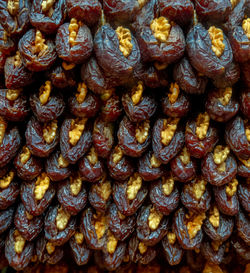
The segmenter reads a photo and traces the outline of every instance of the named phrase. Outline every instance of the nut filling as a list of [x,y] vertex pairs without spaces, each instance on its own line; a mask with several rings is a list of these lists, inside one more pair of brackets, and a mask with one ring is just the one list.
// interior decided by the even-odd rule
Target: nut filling
[[69,141],[72,146],[75,146],[79,140],[84,130],[86,122],[87,122],[87,118],[76,118],[78,119],[73,119],[71,123],[71,130],[69,132]]
[[182,150],[179,157],[180,157],[180,159],[184,165],[187,165],[190,161],[190,154],[186,147],[186,145]]
[[150,163],[153,168],[157,168],[161,166],[161,161],[160,163],[159,159],[156,158],[154,154],[153,154],[150,160]]
[[19,96],[22,91],[22,89],[8,89],[6,93],[6,98],[11,101],[15,101]]
[[242,27],[245,33],[245,34],[248,38],[249,40],[250,38],[250,18],[246,18],[248,19],[243,20]]
[[227,88],[220,90],[220,92],[221,96],[218,99],[221,103],[224,107],[225,106],[230,102],[232,95],[232,89],[231,87],[227,87]]
[[176,234],[173,232],[168,232],[167,235],[168,240],[171,245],[175,244],[176,240]]
[[19,51],[16,51],[16,53],[14,57],[14,66],[16,67],[20,67],[22,63],[21,59],[21,55]]
[[64,61],[63,60],[62,65],[63,69],[67,71],[70,70],[72,70],[76,65],[73,63],[68,63]]
[[42,173],[37,179],[35,183],[34,193],[36,201],[37,200],[41,200],[44,196],[50,185],[50,179],[47,175],[46,173]]
[[79,174],[78,175],[73,177],[71,175],[70,178],[70,190],[73,196],[77,196],[81,190],[82,186],[82,180]]
[[25,244],[26,241],[25,240],[21,235],[17,229],[14,232],[13,236],[14,238],[14,247],[15,251],[17,254],[21,254],[23,251]]
[[89,153],[88,152],[87,158],[91,165],[95,165],[98,161],[98,155],[94,147],[95,146],[92,146]]
[[140,8],[142,8],[147,2],[147,0],[137,0]]
[[176,83],[171,83],[171,84],[168,95],[169,100],[171,104],[174,104],[177,100],[180,92],[179,85]]
[[77,44],[76,40],[78,33],[80,26],[81,28],[82,22],[76,22],[78,21],[74,18],[71,19],[68,29],[69,31],[69,41],[70,47],[72,47]]
[[136,198],[137,194],[141,188],[142,186],[142,179],[138,173],[136,173],[131,177],[130,178],[128,182],[127,189],[127,196],[128,200],[134,200]]
[[69,163],[62,155],[61,153],[60,156],[58,158],[58,164],[59,168],[65,168],[69,166]]
[[196,133],[197,137],[201,140],[205,139],[209,127],[210,119],[209,115],[205,112],[204,114],[202,113],[199,114],[196,121]]
[[94,187],[101,197],[106,201],[108,200],[112,192],[112,189],[110,181],[106,180],[106,178],[102,178],[104,179],[100,182],[102,183],[94,184]]
[[36,30],[35,41],[34,49],[34,53],[38,54],[38,56],[44,55],[45,51],[47,51],[48,47],[45,42],[47,41],[43,38],[43,37],[42,33],[38,30]]
[[76,96],[76,100],[77,98],[78,103],[83,103],[86,97],[87,93],[87,87],[85,83],[79,83],[78,86]]
[[236,193],[238,184],[238,181],[235,177],[231,182],[227,184],[226,188],[226,192],[227,196],[231,197]]
[[215,164],[219,165],[218,166],[217,168],[219,172],[225,172],[226,168],[226,162],[225,162],[230,152],[230,150],[228,146],[224,147],[221,145],[217,145],[214,150],[213,157]]
[[210,208],[209,215],[209,222],[214,226],[212,227],[218,228],[219,226],[220,216],[218,208],[215,205],[211,210]]
[[39,99],[41,104],[44,105],[49,101],[51,91],[52,87],[51,81],[46,81],[45,84],[40,87],[39,92]]
[[213,241],[212,240],[211,245],[213,249],[213,250],[217,252],[222,244],[222,241],[218,240],[219,241]]
[[196,236],[198,232],[201,228],[204,220],[205,220],[206,216],[205,213],[202,213],[198,215],[196,215],[191,212],[190,211],[189,215],[186,215],[186,219],[188,220],[187,227],[188,232],[190,239],[192,239]]
[[102,93],[100,97],[102,99],[100,100],[107,101],[110,97],[111,99],[111,96],[115,93],[115,89],[113,88],[109,89],[107,89]]
[[54,140],[56,136],[58,126],[57,121],[58,120],[53,120],[55,121],[52,121],[46,124],[44,124],[43,133],[43,137],[45,141],[47,144],[51,144]]
[[5,135],[6,127],[7,129],[7,124],[5,120],[0,116],[0,146],[2,143]]
[[246,137],[248,142],[250,142],[250,124],[246,124],[245,127],[245,131]]
[[238,157],[239,160],[248,168],[250,168],[250,158],[247,160],[241,159],[243,158]]
[[145,252],[146,254],[147,248],[147,247],[144,243],[140,242],[138,246],[138,249],[141,255],[142,253],[142,256]]
[[142,122],[137,124],[137,126],[135,134],[136,140],[141,144],[143,144],[146,140],[148,138],[150,127],[150,121],[148,120]]
[[133,46],[132,42],[132,38],[130,30],[121,26],[119,26],[116,30],[116,34],[118,38],[119,42],[119,48],[122,53],[126,58],[131,54]]
[[96,235],[97,235],[97,239],[100,240],[104,235],[106,231],[106,218],[105,216],[100,214],[99,212],[97,215],[94,215],[95,221],[95,226],[94,224]]
[[19,0],[7,0],[7,8],[10,14],[13,16],[17,15],[17,14],[19,10]]
[[123,152],[119,146],[116,146],[114,150],[114,152],[112,156],[112,159],[115,164],[119,163],[121,160],[123,156]]
[[162,188],[165,195],[168,196],[171,194],[174,188],[175,182],[174,184],[174,180],[172,176],[171,177],[167,177],[169,178],[163,176],[162,179]]
[[51,242],[47,242],[46,246],[46,250],[49,255],[52,255],[50,254],[54,253],[55,249],[55,247]]
[[43,0],[41,5],[43,13],[44,12],[46,12],[50,10],[53,6],[55,2],[55,0]]
[[225,48],[223,32],[222,30],[213,26],[211,26],[208,30],[209,36],[211,40],[212,46],[212,50],[219,59],[223,53]]
[[150,25],[150,27],[154,36],[158,42],[166,43],[168,39],[170,33],[171,27],[171,25],[168,20],[164,17],[160,17],[153,20],[152,21]]
[[84,235],[80,232],[76,232],[74,236],[75,238],[75,240],[79,246],[80,245],[83,243],[84,239]]
[[27,162],[30,158],[31,157],[31,153],[28,147],[26,146],[25,145],[22,149],[22,153],[20,155],[20,161],[23,165],[27,163]]
[[140,80],[137,85],[132,88],[132,101],[134,105],[137,105],[141,100],[143,92],[143,84]]
[[150,209],[150,212],[148,218],[148,222],[149,228],[153,231],[157,229],[163,217],[163,214],[159,213],[161,212],[156,211],[156,210],[154,207]]
[[196,199],[199,200],[200,200],[204,193],[205,193],[206,187],[207,182],[203,179],[199,179],[197,180],[196,180],[193,186],[193,192],[195,196]]
[[239,0],[231,0],[230,3],[231,1],[232,9],[236,8],[235,7],[239,2]]
[[0,189],[5,189],[9,186],[13,179],[15,174],[14,173],[13,171],[10,171],[8,174],[1,178],[0,179]]
[[168,118],[163,120],[163,128],[161,132],[161,140],[162,144],[166,146],[169,145],[169,144],[174,136],[176,130],[178,125],[178,123],[180,119],[178,118]]
[[108,253],[113,254],[115,252],[118,242],[118,241],[113,234],[109,231],[108,230],[107,241],[107,249]]
[[57,211],[56,222],[56,226],[59,231],[63,231],[67,226],[69,220],[71,216],[70,214],[65,211],[61,206],[60,209],[59,207]]

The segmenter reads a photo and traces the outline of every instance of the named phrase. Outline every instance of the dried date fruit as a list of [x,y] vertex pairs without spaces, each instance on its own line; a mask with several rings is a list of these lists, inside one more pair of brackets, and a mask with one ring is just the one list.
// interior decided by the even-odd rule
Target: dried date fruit
[[195,179],[190,182],[185,184],[182,189],[181,196],[181,201],[184,206],[189,210],[195,213],[199,213],[206,212],[210,207],[211,196],[211,192],[206,180],[202,177],[197,176]]
[[52,66],[55,61],[57,57],[54,43],[51,39],[47,39],[39,30],[31,29],[25,33],[19,41],[18,45],[18,49],[20,53],[22,62],[23,62],[24,66],[28,68],[29,70],[37,72],[45,70]]
[[237,166],[237,175],[238,175],[242,177],[250,177],[250,158],[247,160],[241,159],[243,158],[238,157]]
[[43,217],[41,216],[35,216],[35,217],[28,213],[23,204],[21,203],[20,203],[17,208],[14,218],[14,222],[15,226],[23,238],[28,241],[33,241],[39,234],[42,231],[43,227]]
[[142,204],[147,196],[148,190],[138,173],[134,173],[133,176],[130,177],[128,181],[120,182],[114,182],[112,191],[113,199],[118,208],[120,212],[126,216],[129,216],[134,214]]
[[63,121],[61,128],[60,135],[60,147],[62,155],[69,163],[74,164],[88,151],[90,147],[92,142],[91,129],[90,122],[88,122],[87,118],[68,118]]
[[45,171],[52,181],[60,181],[65,179],[71,175],[71,170],[69,164],[65,158],[63,158],[62,153],[61,155],[60,151],[55,151],[57,152],[52,153],[49,158],[48,157],[45,163]]
[[137,219],[137,224],[136,228],[137,234],[138,239],[142,242],[147,246],[153,246],[155,245],[162,240],[162,238],[166,235],[168,228],[168,218],[164,217],[162,213],[157,211],[155,207],[153,205],[150,205],[146,206],[142,206],[138,214]]
[[[15,207],[12,206],[4,210],[0,210],[0,234],[2,234],[10,227],[12,223],[15,210]],[[1,243],[0,244],[0,253],[1,251]],[[5,235],[6,234],[2,235],[5,236]],[[1,238],[0,240],[1,241]]]
[[40,122],[48,122],[59,118],[63,112],[65,108],[65,104],[62,96],[60,93],[56,93],[51,90],[53,90],[51,81],[47,81],[39,88],[39,92],[32,93],[29,99],[30,103],[30,106],[33,112],[33,113]]
[[199,113],[196,119],[196,120],[189,121],[186,125],[185,140],[186,146],[191,156],[195,157],[196,158],[203,158],[207,153],[211,151],[218,141],[218,133],[216,128],[212,125],[211,124],[209,115],[205,112],[206,113]]
[[181,126],[179,124],[179,118],[163,118],[165,119],[160,119],[156,120],[156,121],[153,128],[152,139],[152,147],[156,158],[160,160],[163,164],[166,164],[179,153],[183,146],[185,141],[184,138],[184,133],[182,130]]
[[86,188],[83,182],[83,179],[81,178],[79,173],[73,173],[67,180],[60,182],[60,183],[57,190],[57,198],[59,202],[65,211],[65,213],[72,215],[77,215],[85,206],[87,202],[87,193]]
[[[5,74],[4,73],[4,67],[6,60],[8,56],[4,54],[0,51],[0,74]],[[1,75],[1,86],[4,82],[4,78],[3,75]],[[4,87],[5,86],[1,87],[4,88]]]
[[61,207],[58,205],[54,206],[50,206],[46,214],[44,221],[44,226],[45,238],[54,245],[60,246],[64,244],[72,237],[75,232],[76,225],[76,221],[75,217],[72,216]]
[[16,46],[13,40],[8,34],[8,33],[1,24],[0,27],[0,49],[2,53],[3,54],[7,56],[8,56],[15,52]]
[[202,159],[201,166],[202,175],[204,176],[205,180],[209,182],[211,184],[217,186],[221,186],[231,181],[236,174],[237,172],[237,163],[233,156],[230,154],[230,150],[229,146],[217,145],[212,152],[209,153]]
[[24,204],[25,208],[28,212],[30,214],[34,216],[38,216],[40,215],[48,208],[54,197],[56,192],[55,187],[50,181],[50,179],[47,175],[46,173],[42,173],[36,180],[31,183],[23,182],[21,185],[21,192],[20,194],[23,205]]
[[100,115],[103,120],[107,122],[113,122],[117,120],[120,116],[122,112],[121,104],[120,101],[119,97],[115,94],[114,93],[114,89],[108,89],[103,92],[101,96],[102,102],[101,112]]
[[123,153],[122,149],[118,146],[116,146],[111,152],[108,158],[107,165],[109,173],[110,176],[114,179],[119,181],[128,179],[134,172],[134,168],[133,161]]
[[240,183],[239,183],[237,192],[239,200],[244,209],[249,213],[250,211],[250,202],[249,204],[250,196],[250,181],[249,177],[245,179],[247,180],[240,180]]
[[33,242],[27,242],[22,236],[17,229],[13,228],[9,231],[9,233],[5,241],[5,255],[8,261],[9,265],[15,269],[16,271],[23,270],[28,265],[31,259],[33,254],[34,244]]
[[235,99],[233,96],[233,91],[232,87],[225,87],[227,88],[219,89],[214,89],[209,92],[208,95],[205,106],[207,112],[211,118],[212,119],[218,122],[226,122],[236,115],[239,109],[239,104]]
[[222,241],[212,241],[204,240],[201,245],[201,249],[200,247],[201,253],[205,258],[208,261],[215,264],[221,264],[224,254],[226,246]]
[[152,203],[156,209],[160,212],[165,215],[168,215],[178,207],[180,198],[180,195],[176,185],[176,183],[173,178],[170,174],[163,176],[158,180],[154,182],[150,185],[150,189],[149,196]]
[[66,8],[65,1],[63,0],[54,1],[42,0],[34,0],[32,4],[30,14],[29,13],[30,22],[34,28],[38,29],[43,32],[47,34],[52,34],[56,32],[59,27],[63,22],[66,16]]
[[179,181],[185,183],[191,180],[195,177],[197,169],[197,164],[195,160],[191,157],[189,152],[185,145],[180,153],[171,160],[170,164],[172,173],[176,178]]
[[249,228],[250,222],[249,215],[242,210],[239,210],[239,212],[236,216],[236,225],[238,234],[245,243],[249,245],[250,241],[250,232]]
[[243,113],[246,118],[250,119],[250,89],[246,89],[242,90],[239,101],[240,103],[240,109],[242,113]]
[[240,67],[241,69],[241,77],[243,81],[248,88],[250,87],[250,75],[249,77],[250,73],[250,66],[249,62],[244,62],[246,63],[242,63]]
[[89,28],[80,21],[78,22],[76,18],[72,18],[69,23],[65,23],[59,27],[56,37],[55,42],[56,46],[56,50],[59,57],[68,63],[80,64],[87,60],[91,55],[93,48],[93,41],[91,33]]
[[47,123],[42,123],[38,121],[35,117],[32,117],[28,123],[27,126],[25,134],[26,142],[26,144],[32,154],[38,157],[48,157],[53,151],[57,145],[59,141],[58,123],[57,120],[53,120]]

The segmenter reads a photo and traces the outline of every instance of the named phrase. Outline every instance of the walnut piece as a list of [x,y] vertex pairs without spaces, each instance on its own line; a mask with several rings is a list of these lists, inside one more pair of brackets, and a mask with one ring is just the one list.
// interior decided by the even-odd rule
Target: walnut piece
[[6,93],[6,98],[11,101],[15,101],[19,96],[22,91],[22,89],[8,89]]
[[26,216],[28,220],[31,220],[35,217],[29,213],[27,212],[29,211],[25,211]]
[[250,124],[246,124],[245,127],[245,131],[246,137],[249,143],[250,141]]
[[134,200],[136,198],[137,194],[141,188],[142,186],[142,179],[138,173],[134,173],[134,175],[130,177],[127,187],[127,192],[126,190],[128,200]]
[[16,53],[14,57],[14,66],[16,67],[20,67],[22,63],[21,59],[21,55],[19,51],[16,51]]
[[226,162],[225,162],[230,152],[230,150],[228,146],[223,147],[222,145],[217,145],[214,150],[213,156],[214,162],[218,165],[217,170],[220,172],[225,172],[226,168]]
[[42,33],[38,30],[36,30],[35,41],[34,49],[34,53],[37,53],[39,55],[44,53],[48,48],[48,47],[45,42],[47,41],[43,38],[43,37]]
[[44,196],[49,187],[50,183],[50,179],[46,173],[44,171],[37,179],[35,183],[34,193],[36,201],[37,200],[41,200]]
[[170,32],[171,28],[171,24],[169,22],[166,18],[161,16],[161,17],[155,19],[151,21],[150,27],[154,36],[158,42],[166,43],[168,39]]
[[120,220],[122,220],[126,219],[126,216],[124,215],[118,210],[118,216]]
[[139,252],[143,255],[147,250],[147,246],[142,242],[140,242],[138,246],[138,248]]
[[202,272],[203,273],[221,273],[225,272],[219,267],[221,266],[208,262],[205,265],[205,266]]
[[115,93],[115,89],[113,88],[109,89],[107,89],[102,93],[100,97],[102,99],[100,100],[107,101],[110,97],[111,99],[111,96]]
[[52,86],[51,81],[46,81],[45,84],[40,87],[39,92],[39,98],[40,102],[43,106],[45,104],[49,101],[51,90],[52,90]]
[[58,164],[59,168],[65,168],[69,166],[69,163],[62,155],[61,153],[60,156],[58,158]]
[[55,251],[55,247],[51,242],[47,242],[46,246],[46,250],[49,255],[50,255]]
[[205,220],[206,216],[205,213],[203,213],[196,215],[191,212],[190,211],[189,215],[186,215],[187,220],[188,218],[187,228],[190,239],[192,239],[196,236],[198,232],[201,228],[204,220]]
[[211,40],[212,46],[212,50],[218,58],[223,54],[225,48],[223,32],[221,29],[214,27],[216,26],[211,26],[208,30],[209,36]]
[[168,196],[171,194],[174,188],[174,180],[172,176],[168,177],[163,176],[162,179],[162,188],[165,195]]
[[213,241],[212,240],[211,245],[213,249],[213,250],[217,252],[222,244],[222,241],[218,240],[219,241]]
[[78,34],[79,29],[82,25],[82,22],[77,22],[77,19],[73,18],[70,21],[69,28],[68,26],[69,34],[69,41],[70,47],[72,47],[77,44],[76,39],[76,38]]
[[194,194],[196,199],[199,200],[200,200],[204,193],[206,189],[206,186],[207,182],[202,178],[199,179],[197,178],[192,186],[191,185],[190,183],[188,186],[192,187],[192,190]]
[[17,254],[21,254],[23,251],[25,244],[26,241],[25,240],[21,235],[17,229],[14,232],[13,236],[14,238],[14,247],[15,251]]
[[206,111],[205,113],[200,113],[197,118],[196,121],[196,134],[199,139],[202,140],[206,137],[209,126],[210,120],[210,118]]
[[220,227],[219,226],[220,215],[219,212],[218,208],[215,205],[214,207],[210,209],[209,214],[209,222],[216,228]]
[[177,100],[180,92],[179,85],[176,83],[171,83],[171,84],[168,95],[169,100],[171,104],[174,104]]
[[73,196],[77,196],[81,190],[82,186],[82,179],[78,173],[77,175],[71,176],[70,176],[69,180],[70,178],[70,189]]
[[113,234],[109,231],[108,230],[107,243],[107,249],[108,253],[113,254],[115,252],[118,242],[118,241]]
[[149,228],[153,231],[157,229],[163,217],[163,214],[159,212],[154,208],[156,207],[152,207],[150,210],[150,212],[148,218],[148,222]]
[[232,180],[232,181],[227,184],[226,188],[226,192],[227,196],[231,197],[236,193],[238,184],[238,180],[235,178],[233,179]]
[[141,100],[143,92],[143,82],[139,81],[137,85],[132,88],[132,94],[131,98],[134,105],[137,105]]
[[137,0],[140,8],[141,8],[146,4],[147,0]]
[[62,65],[63,69],[67,71],[70,70],[71,70],[77,65],[73,63],[68,63],[64,61],[63,60]]
[[187,165],[190,161],[190,154],[185,145],[181,152],[179,156],[180,158],[180,159],[184,165]]
[[95,225],[95,230],[97,237],[98,240],[102,238],[104,235],[106,231],[107,226],[106,222],[106,218],[105,215],[101,215],[99,212],[97,215],[94,215],[95,220],[96,219],[95,223],[94,227]]
[[31,153],[28,147],[26,146],[25,145],[22,149],[22,153],[20,155],[20,161],[23,165],[27,163],[27,162],[30,158],[31,157]]
[[242,25],[243,31],[244,29],[245,34],[248,38],[249,40],[250,38],[250,18],[246,18],[248,19],[244,19]]
[[7,8],[9,12],[12,16],[16,16],[19,10],[19,0],[7,0]]
[[57,209],[56,224],[57,228],[59,231],[63,231],[67,226],[69,220],[71,216],[68,212],[67,212],[61,207]]
[[173,245],[176,241],[176,234],[173,232],[169,232],[168,231],[167,236],[169,243]]
[[178,118],[168,118],[163,120],[163,128],[161,132],[161,141],[163,145],[168,146],[171,141],[174,135],[178,125],[178,123],[180,119]]
[[153,154],[150,160],[150,163],[153,168],[157,168],[161,166],[161,164],[160,160],[156,158],[154,154]]
[[218,92],[222,95],[217,99],[221,102],[222,105],[226,106],[229,102],[231,100],[232,94],[232,89],[231,87],[227,87],[227,88],[220,90],[220,92]]
[[7,123],[0,115],[0,145],[2,144],[5,134],[5,132],[7,127]]
[[235,7],[239,2],[239,0],[231,0],[230,3],[231,1],[232,9],[236,8]]
[[84,236],[83,233],[79,232],[76,232],[74,236],[75,238],[75,240],[79,246],[80,245],[82,244],[84,240]]
[[10,171],[10,172],[1,178],[0,179],[0,189],[5,189],[9,186],[13,179],[15,175],[14,171]]
[[250,158],[246,160],[239,157],[237,158],[248,168],[250,168]]
[[43,129],[43,137],[45,141],[47,144],[51,144],[54,140],[56,136],[58,126],[57,121],[58,120],[54,120],[48,123],[45,123]]
[[101,182],[97,184],[97,183],[93,186],[101,197],[106,201],[108,200],[112,192],[112,189],[110,181],[106,180],[106,177],[104,177]]
[[119,48],[123,55],[127,58],[131,53],[133,46],[132,42],[132,38],[130,30],[121,26],[119,26],[116,30],[116,34],[118,38],[119,42]]
[[148,120],[146,120],[142,122],[137,124],[135,136],[136,140],[141,144],[143,144],[146,140],[148,138],[150,127],[150,121]]
[[87,93],[87,88],[86,84],[82,82],[83,83],[79,83],[78,86],[76,96],[76,100],[77,98],[78,103],[83,103],[86,97]]
[[69,132],[69,141],[72,146],[75,146],[79,140],[84,130],[86,122],[87,122],[87,118],[75,118],[77,119],[73,119],[71,123],[71,130]]
[[123,156],[123,152],[121,148],[118,146],[116,146],[114,150],[114,153],[112,155],[112,159],[115,164],[119,163],[121,160]]
[[98,161],[98,155],[96,151],[94,146],[92,146],[89,153],[88,152],[87,158],[91,165],[95,165]]
[[55,0],[43,0],[41,5],[43,13],[44,12],[45,12],[49,11],[54,4],[55,2]]

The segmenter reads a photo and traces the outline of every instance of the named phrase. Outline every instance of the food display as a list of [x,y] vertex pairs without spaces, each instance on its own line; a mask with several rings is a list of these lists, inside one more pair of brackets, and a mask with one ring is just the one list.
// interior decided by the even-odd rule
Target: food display
[[250,2],[245,0],[19,0],[0,0],[0,270],[8,266],[23,272],[114,272],[250,273],[250,34]]

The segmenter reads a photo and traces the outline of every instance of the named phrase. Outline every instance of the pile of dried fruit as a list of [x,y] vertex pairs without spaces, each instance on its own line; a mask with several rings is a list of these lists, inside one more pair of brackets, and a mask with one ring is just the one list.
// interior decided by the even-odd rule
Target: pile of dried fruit
[[179,272],[228,272],[233,261],[244,266],[250,261],[250,122],[250,1],[243,0],[99,0],[0,0],[0,245],[0,265],[8,264],[18,271],[42,263],[56,264],[70,252],[77,266],[87,264],[90,258],[104,269],[115,270],[120,266],[124,268],[132,263],[149,264],[158,255]]

